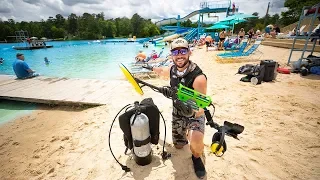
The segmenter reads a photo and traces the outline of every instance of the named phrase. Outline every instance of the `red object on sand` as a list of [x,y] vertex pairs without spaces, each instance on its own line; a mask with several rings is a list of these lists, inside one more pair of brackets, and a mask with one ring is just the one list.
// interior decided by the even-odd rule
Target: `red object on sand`
[[277,68],[277,72],[284,74],[290,74],[291,73],[289,69],[285,68]]

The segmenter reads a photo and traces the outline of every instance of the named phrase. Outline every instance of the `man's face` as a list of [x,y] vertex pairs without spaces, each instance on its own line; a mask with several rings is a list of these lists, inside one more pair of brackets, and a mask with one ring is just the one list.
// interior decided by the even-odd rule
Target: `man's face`
[[172,50],[171,49],[172,58],[174,63],[177,67],[182,68],[189,62],[190,53],[189,49],[185,48],[176,48]]

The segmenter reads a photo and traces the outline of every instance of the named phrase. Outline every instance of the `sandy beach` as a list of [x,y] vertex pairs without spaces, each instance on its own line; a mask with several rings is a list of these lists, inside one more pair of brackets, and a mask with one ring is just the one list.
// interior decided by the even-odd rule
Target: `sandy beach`
[[[41,106],[31,114],[17,119],[0,126],[0,180],[25,179],[119,179],[147,179],[151,180],[160,179],[196,179],[193,169],[190,149],[187,145],[181,150],[177,150],[172,147],[171,130],[171,104],[170,100],[148,88],[143,88],[145,93],[142,97],[135,92],[129,83],[120,83],[119,89],[105,106],[90,108],[58,106],[51,107]],[[239,67],[247,63],[259,64],[260,60],[269,59],[277,61],[283,67],[287,62],[290,50],[260,45],[258,54],[251,58],[252,62],[228,63],[217,62],[215,58],[217,51],[206,52],[204,48],[194,50],[190,59],[197,63],[208,77],[208,93],[212,98],[216,108],[215,121],[221,124],[226,120],[244,125],[245,129],[237,141],[228,136],[226,140],[228,149],[224,156],[220,158],[210,153],[211,137],[217,131],[206,125],[204,158],[207,171],[206,179],[315,179],[320,179],[320,108],[319,104],[320,90],[320,76],[312,75],[303,77],[298,74],[279,74],[274,82],[264,82],[260,85],[255,85],[238,81],[245,75],[235,75]],[[170,159],[163,161],[160,156],[164,133],[163,123],[160,124],[160,144],[153,147],[154,154],[152,163],[143,167],[136,165],[131,157],[124,155],[125,147],[122,138],[122,133],[116,120],[111,136],[112,149],[119,161],[131,168],[131,172],[125,173],[112,157],[108,145],[108,134],[113,118],[123,106],[151,96],[156,104],[163,113],[167,126],[166,150],[173,155]],[[169,85],[168,80],[159,78],[146,81],[155,85]],[[294,53],[292,57],[299,58],[300,53]]]

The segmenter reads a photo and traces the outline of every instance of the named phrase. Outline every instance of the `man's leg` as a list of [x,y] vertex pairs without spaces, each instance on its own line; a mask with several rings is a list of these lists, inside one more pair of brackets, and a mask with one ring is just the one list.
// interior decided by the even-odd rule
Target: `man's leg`
[[180,149],[184,147],[184,145],[188,144],[188,141],[186,135],[186,120],[185,120],[180,117],[173,115],[172,118],[172,135],[173,143],[175,148]]
[[190,119],[190,123],[188,126],[189,131],[188,134],[188,139],[190,143],[190,149],[192,153],[192,159],[194,167],[195,172],[198,178],[202,178],[205,176],[206,172],[205,167],[201,159],[201,156],[203,152],[204,146],[203,140],[204,138],[205,118],[206,117],[202,116],[194,119]]

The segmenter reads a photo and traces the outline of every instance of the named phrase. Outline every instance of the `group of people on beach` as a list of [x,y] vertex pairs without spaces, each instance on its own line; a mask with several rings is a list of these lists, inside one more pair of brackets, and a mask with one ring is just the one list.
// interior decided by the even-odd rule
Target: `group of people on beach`
[[[226,39],[231,37],[232,36],[232,32],[231,31],[227,31],[224,29],[222,29],[218,34],[219,37],[216,46],[215,43],[215,38],[211,38],[213,37],[209,34],[204,37],[203,37],[198,40],[195,38],[193,42],[194,46],[197,45],[199,46],[206,45],[206,49],[208,52],[208,48],[211,47],[216,47],[217,44],[217,49],[218,50],[224,50],[225,48],[225,43]],[[245,37],[247,34],[248,38],[248,42],[250,43],[252,41],[253,37],[261,35],[260,34],[260,30],[257,30],[255,33],[253,28],[252,28],[247,32],[245,32],[244,28],[241,28],[237,35],[236,42],[237,43],[239,44]]]

